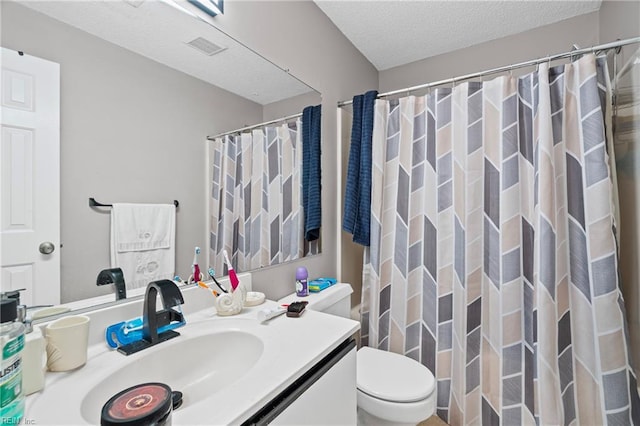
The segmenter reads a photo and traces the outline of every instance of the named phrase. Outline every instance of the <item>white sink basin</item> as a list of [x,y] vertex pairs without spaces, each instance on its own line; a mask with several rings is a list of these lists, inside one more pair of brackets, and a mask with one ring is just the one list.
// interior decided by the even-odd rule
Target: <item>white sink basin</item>
[[172,421],[174,425],[223,424],[240,424],[264,406],[357,329],[358,324],[353,321],[309,310],[300,318],[279,317],[262,324],[255,318],[259,309],[278,306],[275,302],[269,301],[259,307],[246,309],[237,317],[221,318],[209,311],[202,311],[187,317],[187,325],[177,330],[182,335],[128,356],[108,348],[104,342],[90,347],[87,364],[75,371],[63,373],[47,373],[44,391],[27,397],[25,417],[39,425],[86,424],[100,424],[101,407],[114,395],[131,386],[147,382],[162,382],[183,393],[183,405],[172,413]]
[[103,406],[113,395],[129,387],[146,382],[160,382],[169,385],[171,390],[183,392],[183,403],[180,410],[186,410],[233,383],[245,374],[262,355],[264,346],[261,340],[253,334],[235,330],[233,331],[219,331],[209,334],[191,337],[180,336],[139,353],[134,362],[129,363],[95,384],[82,400],[81,409],[83,420],[92,423],[97,421]]

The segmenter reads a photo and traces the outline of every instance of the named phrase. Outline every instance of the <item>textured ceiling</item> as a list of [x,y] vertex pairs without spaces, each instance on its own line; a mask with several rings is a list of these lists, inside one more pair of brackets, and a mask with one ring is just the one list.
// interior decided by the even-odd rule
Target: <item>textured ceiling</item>
[[[18,1],[23,5],[96,36],[255,102],[263,105],[312,91],[312,89],[207,23],[173,6],[168,2],[156,0],[130,0],[126,1],[102,0],[80,1],[47,1]],[[212,56],[205,55],[185,43],[201,37],[227,49]]]
[[317,5],[352,43],[380,71],[451,51],[511,35],[583,14],[599,10],[602,1],[541,1],[524,1],[520,0],[500,1],[436,1],[426,0],[418,1],[396,0],[391,1],[373,0],[348,1],[344,0],[314,0]]

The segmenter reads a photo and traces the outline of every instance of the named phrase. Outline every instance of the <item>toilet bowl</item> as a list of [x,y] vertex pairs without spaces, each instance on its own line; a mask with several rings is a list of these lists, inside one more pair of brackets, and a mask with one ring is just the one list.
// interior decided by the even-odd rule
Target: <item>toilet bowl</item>
[[394,353],[368,347],[362,347],[357,353],[357,389],[358,423],[365,425],[415,425],[433,415],[435,411],[436,397],[434,376],[425,366],[410,358]]
[[[436,400],[435,379],[432,373],[423,365],[408,357],[394,353],[368,347],[363,347],[357,351],[357,413],[359,425],[393,426],[415,425],[431,416],[435,413]],[[353,290],[349,284],[339,283],[318,293],[312,293],[303,299],[309,301],[306,308],[352,319],[357,309],[352,310],[350,300]],[[279,303],[289,303],[294,300],[298,300],[295,293],[280,300]]]

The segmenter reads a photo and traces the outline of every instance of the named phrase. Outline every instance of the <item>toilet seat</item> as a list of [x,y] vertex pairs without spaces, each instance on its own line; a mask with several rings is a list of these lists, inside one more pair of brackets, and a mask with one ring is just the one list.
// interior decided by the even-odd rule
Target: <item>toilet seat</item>
[[[403,403],[387,401],[373,397],[357,389],[357,404],[358,410],[362,410],[378,418],[394,424],[410,424],[415,425],[420,422],[433,415],[436,407],[435,392],[429,397],[420,401]],[[380,424],[380,422],[375,422],[374,424]]]
[[368,347],[362,347],[357,353],[357,387],[359,391],[374,398],[395,403],[406,403],[423,401],[433,394],[435,387],[435,378],[428,368],[413,359],[394,353]]

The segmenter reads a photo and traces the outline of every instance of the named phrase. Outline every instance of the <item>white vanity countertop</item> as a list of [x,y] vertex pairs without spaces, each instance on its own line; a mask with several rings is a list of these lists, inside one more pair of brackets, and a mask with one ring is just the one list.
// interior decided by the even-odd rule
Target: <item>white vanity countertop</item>
[[[47,373],[45,389],[28,397],[25,418],[39,425],[52,424],[99,424],[100,410],[94,407],[83,416],[81,409],[89,392],[104,380],[114,389],[109,396],[132,385],[128,383],[112,383],[107,380],[127,364],[147,362],[152,352],[200,336],[218,332],[234,332],[247,333],[258,337],[263,345],[262,353],[252,365],[243,366],[248,371],[221,389],[210,388],[200,400],[192,401],[185,393],[185,405],[172,413],[173,424],[238,424],[247,419],[360,328],[358,322],[306,309],[301,318],[290,318],[283,315],[261,324],[256,318],[258,310],[277,306],[276,302],[268,301],[261,305],[244,309],[240,315],[229,317],[218,317],[212,308],[187,315],[187,325],[177,330],[181,336],[129,356],[124,355],[110,349],[103,343],[90,346],[88,363],[76,371],[64,373]],[[170,370],[174,367],[201,369],[205,372],[224,369],[224,366],[215,366],[206,356],[186,352],[161,367]]]

